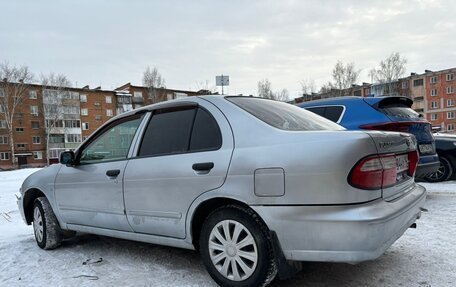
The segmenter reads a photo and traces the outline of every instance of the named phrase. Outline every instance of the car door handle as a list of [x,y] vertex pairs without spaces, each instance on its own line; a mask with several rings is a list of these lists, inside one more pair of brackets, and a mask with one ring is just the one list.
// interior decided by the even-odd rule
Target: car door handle
[[116,169],[117,170],[110,170],[106,171],[106,175],[109,177],[116,177],[120,174],[120,170]]
[[212,162],[206,162],[202,163],[196,163],[192,165],[193,170],[198,171],[207,171],[211,170],[214,166],[214,163]]

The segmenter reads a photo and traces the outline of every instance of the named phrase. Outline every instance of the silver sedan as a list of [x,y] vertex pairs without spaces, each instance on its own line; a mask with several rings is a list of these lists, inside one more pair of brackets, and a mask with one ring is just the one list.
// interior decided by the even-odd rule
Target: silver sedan
[[354,263],[377,258],[419,218],[425,198],[425,189],[413,182],[418,159],[415,139],[410,134],[383,132],[345,131],[342,127],[312,113],[288,104],[252,97],[203,96],[193,97],[152,105],[117,116],[102,126],[74,151],[62,152],[59,163],[38,171],[24,181],[18,203],[25,222],[33,225],[38,246],[44,249],[56,248],[64,238],[77,231],[191,249],[198,249],[210,275],[221,286],[257,286],[269,284],[277,274],[282,279],[299,271],[299,261],[348,262]]

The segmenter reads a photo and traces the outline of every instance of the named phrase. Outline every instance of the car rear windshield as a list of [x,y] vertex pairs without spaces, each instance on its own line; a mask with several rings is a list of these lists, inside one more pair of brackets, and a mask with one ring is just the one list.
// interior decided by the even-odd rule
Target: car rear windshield
[[344,128],[337,124],[313,113],[293,105],[281,102],[259,98],[251,97],[227,97],[226,99],[248,112],[257,118],[278,129],[290,131],[304,131],[327,130],[344,130]]
[[420,118],[420,114],[410,108],[410,106],[405,103],[398,101],[393,101],[393,99],[389,100],[391,101],[382,100],[384,101],[380,102],[378,107],[381,112],[388,116],[404,118],[409,119],[416,119]]

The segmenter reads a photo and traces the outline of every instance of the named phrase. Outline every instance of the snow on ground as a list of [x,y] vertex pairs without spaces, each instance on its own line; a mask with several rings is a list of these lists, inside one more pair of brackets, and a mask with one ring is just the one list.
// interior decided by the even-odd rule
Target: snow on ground
[[[0,286],[216,286],[205,270],[197,252],[93,235],[81,235],[65,243],[57,250],[45,251],[36,246],[31,225],[27,226],[23,223],[16,205],[15,193],[24,179],[37,169],[25,169],[16,171],[0,172],[0,280]],[[274,281],[273,286],[456,286],[456,181],[436,184],[422,183],[429,191],[426,207],[429,211],[417,221],[418,229],[410,229],[382,256],[376,260],[355,265],[324,263],[305,263],[303,270],[292,279],[285,281]]]

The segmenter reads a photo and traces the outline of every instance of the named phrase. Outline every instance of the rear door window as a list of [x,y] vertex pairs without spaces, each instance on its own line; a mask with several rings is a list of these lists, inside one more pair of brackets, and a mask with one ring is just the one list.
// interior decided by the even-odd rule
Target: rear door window
[[209,112],[201,108],[190,107],[178,110],[161,111],[153,115],[145,131],[139,151],[138,156],[152,156],[176,154],[220,149],[222,142],[222,136],[218,125],[216,121]]
[[326,118],[334,122],[338,122],[343,112],[344,108],[341,106],[329,106],[325,107],[312,107],[304,108],[310,111]]
[[186,152],[188,149],[192,125],[196,109],[192,108],[175,111],[161,112],[153,115],[144,134],[141,146],[140,145],[139,156],[153,156]]

